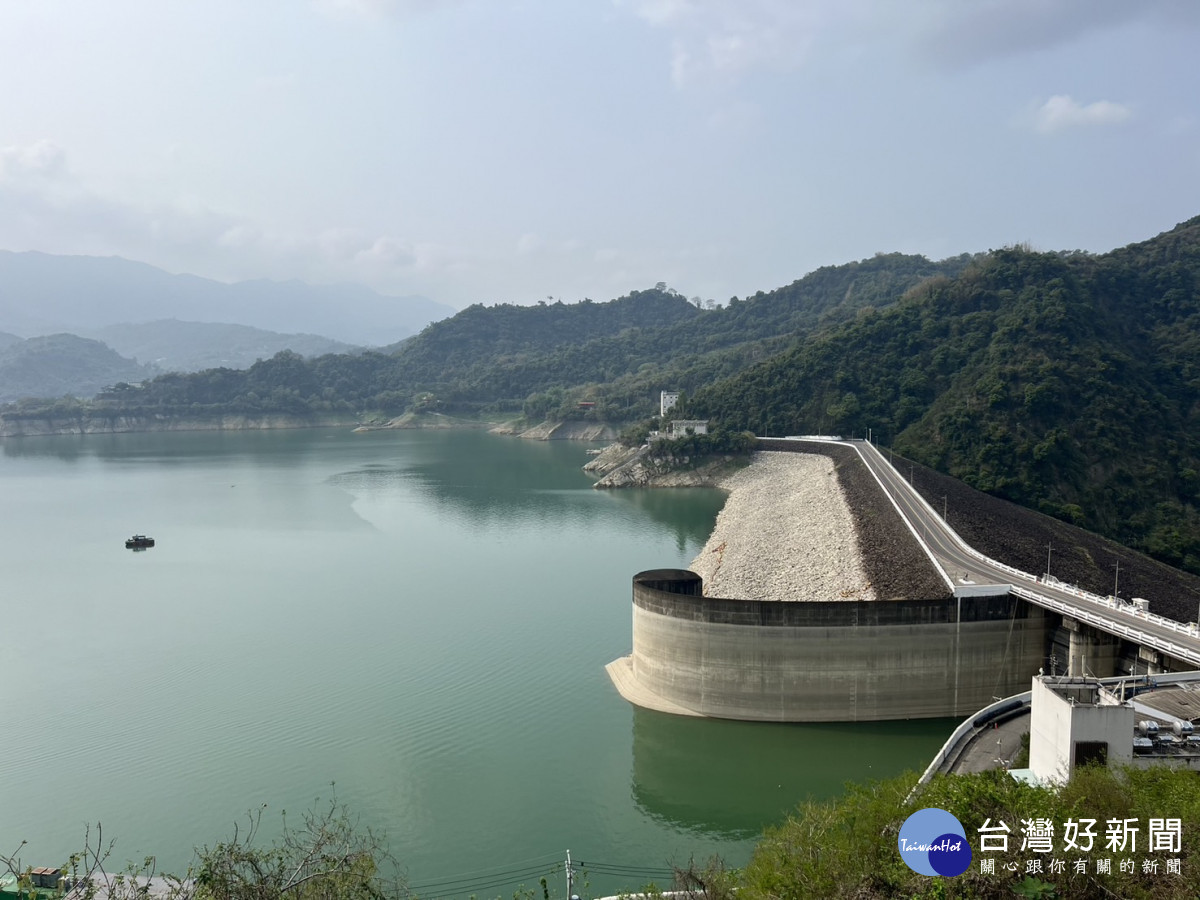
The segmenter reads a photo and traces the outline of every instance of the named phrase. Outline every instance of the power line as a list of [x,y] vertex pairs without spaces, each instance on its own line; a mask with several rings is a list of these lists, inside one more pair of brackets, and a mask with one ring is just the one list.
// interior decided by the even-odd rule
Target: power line
[[[487,873],[483,872],[411,885],[411,889],[415,891],[422,891],[434,888],[444,888],[484,881],[490,882],[495,881],[500,884],[507,883],[536,875],[549,874],[557,864],[557,860],[534,866],[530,866],[498,872]],[[455,888],[456,891],[464,891],[468,888]]]
[[[509,864],[515,867],[527,867],[535,865],[554,866],[561,860],[557,854],[545,854],[540,856],[518,861],[513,861]],[[437,879],[423,882],[427,884],[436,884],[443,883],[449,880],[458,880],[476,877],[483,877],[490,876],[495,873],[482,870],[476,870],[450,876],[446,879]]]
[[[407,885],[411,894],[453,895],[483,892],[536,877],[551,876],[562,863],[557,857],[547,855],[523,861],[510,869],[499,871],[477,871]],[[647,880],[655,878],[670,878],[674,876],[674,870],[668,867],[652,867],[599,862],[572,861],[572,868],[599,875],[624,877],[636,880]]]
[[670,869],[652,869],[607,867],[599,867],[581,862],[580,867],[590,873],[614,875],[645,876],[673,876],[674,872]]
[[579,861],[577,865],[591,872],[596,872],[600,874],[673,876],[674,870],[668,867],[650,867]]

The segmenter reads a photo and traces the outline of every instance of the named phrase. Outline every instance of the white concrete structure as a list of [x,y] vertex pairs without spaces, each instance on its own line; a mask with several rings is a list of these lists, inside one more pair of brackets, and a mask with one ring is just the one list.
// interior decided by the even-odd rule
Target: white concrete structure
[[793,602],[724,599],[704,596],[702,578],[689,570],[664,569],[641,572],[633,579],[633,653],[605,667],[622,697],[640,707],[681,715],[775,722],[847,722],[959,716],[981,707],[995,693],[1009,693],[1025,686],[1042,659],[1047,635],[1047,613],[1007,596],[928,600]]
[[707,434],[708,420],[673,420],[670,424],[669,433],[673,436],[682,436],[689,433],[694,434]]
[[1076,765],[1091,763],[1124,765],[1133,762],[1133,745],[1136,711],[1131,703],[1123,703],[1094,679],[1038,676],[1033,679],[1030,727],[1030,769],[1041,783],[1066,783]]
[[662,391],[660,394],[660,416],[665,417],[668,411],[674,407],[678,402],[680,395],[678,391]]

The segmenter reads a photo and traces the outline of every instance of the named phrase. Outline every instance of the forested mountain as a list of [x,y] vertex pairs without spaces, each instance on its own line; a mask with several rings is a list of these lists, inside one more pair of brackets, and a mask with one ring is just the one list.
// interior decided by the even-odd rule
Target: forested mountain
[[690,412],[769,435],[821,430],[862,436],[870,427],[877,441],[976,487],[1103,533],[1178,565],[1200,572],[1200,317],[1200,221],[1198,217],[1155,239],[1103,255],[1037,253],[1017,248],[997,251],[971,265],[956,279],[936,278],[916,288],[891,308],[863,311],[854,321],[827,331],[745,371],[704,388],[693,397]]
[[66,395],[89,397],[118,381],[139,381],[152,375],[151,369],[121,356],[101,342],[65,334],[5,342],[0,335],[0,404],[28,397],[59,397]]
[[[388,350],[355,356],[327,355],[307,362],[290,351],[259,362],[243,371],[226,366],[188,376],[157,377],[137,391],[110,391],[99,397],[91,412],[100,415],[190,415],[228,411],[245,413],[398,414],[417,405],[459,412],[524,413],[529,416],[583,416],[610,421],[627,421],[652,414],[657,408],[657,393],[666,387],[692,390],[771,356],[799,337],[847,319],[863,308],[894,303],[906,290],[932,276],[959,273],[969,262],[968,256],[936,264],[922,257],[895,254],[817,271],[787,287],[742,300],[733,297],[726,308],[701,310],[664,285],[603,303],[473,306]],[[37,403],[6,412],[7,417],[39,416]],[[584,413],[577,408],[583,398],[596,404]]]
[[[873,437],[897,451],[979,488],[1086,527],[1196,572],[1200,566],[1200,217],[1153,239],[1104,254],[1044,253],[1018,247],[936,262],[898,253],[818,270],[786,287],[700,310],[664,285],[604,303],[472,307],[383,352],[303,358],[289,351],[240,370],[225,368],[156,378],[137,390],[118,385],[86,406],[87,415],[200,415],[233,412],[358,417],[434,408],[449,412],[630,421],[653,414],[662,388],[686,391],[685,414],[709,417],[720,427],[777,435],[820,431]],[[46,406],[27,402],[0,413],[9,420],[46,415]]]
[[193,372],[220,367],[244,369],[283,350],[290,350],[307,357],[333,353],[352,353],[358,350],[351,345],[312,334],[283,334],[243,325],[184,321],[168,319],[132,324],[111,325],[82,335],[102,341],[122,355],[152,366],[158,372]]
[[691,391],[780,350],[789,340],[851,317],[862,308],[893,303],[908,289],[932,276],[956,274],[971,261],[967,256],[936,263],[922,257],[893,254],[840,266],[822,268],[786,287],[743,300],[733,297],[725,308],[701,310],[663,284],[607,303],[553,304],[489,307],[475,306],[431,326],[398,348],[395,376],[402,383],[434,393],[447,404],[500,403],[516,409],[525,400],[530,415],[565,414],[584,393],[597,404],[596,414],[618,420],[648,415],[656,408],[657,392],[668,386]]

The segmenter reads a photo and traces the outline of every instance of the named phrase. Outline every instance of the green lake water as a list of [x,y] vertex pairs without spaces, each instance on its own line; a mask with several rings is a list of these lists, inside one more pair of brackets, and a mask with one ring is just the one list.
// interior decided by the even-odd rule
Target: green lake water
[[[546,871],[561,894],[566,850],[587,869],[585,896],[639,886],[670,863],[719,854],[732,866],[747,861],[757,835],[805,798],[835,795],[843,783],[923,768],[952,729],[947,720],[866,725],[768,725],[679,718],[634,709],[616,694],[602,667],[630,649],[630,577],[642,568],[686,567],[707,538],[724,497],[712,490],[595,491],[583,472],[584,444],[528,442],[473,432],[309,432],[184,433],[18,439],[0,443],[0,709],[0,851],[28,841],[22,857],[30,864],[56,864],[82,842],[85,823],[101,822],[119,861],[157,855],[161,869],[182,870],[195,847],[228,837],[236,818],[265,803],[264,832],[277,828],[279,811],[301,812],[334,790],[362,822],[382,831],[420,896],[506,895]],[[135,531],[156,537],[156,548],[134,553],[122,541]]]

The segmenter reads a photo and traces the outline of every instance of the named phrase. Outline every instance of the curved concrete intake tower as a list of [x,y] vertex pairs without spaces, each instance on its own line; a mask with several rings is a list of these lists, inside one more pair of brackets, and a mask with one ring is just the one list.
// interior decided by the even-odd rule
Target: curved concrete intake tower
[[999,698],[1023,690],[1043,661],[1051,623],[1047,612],[1008,594],[927,600],[790,602],[704,598],[702,578],[687,570],[664,569],[641,572],[633,578],[633,653],[606,667],[621,695],[638,706],[678,714],[764,721],[799,722],[864,721],[969,715]]
[[607,667],[622,696],[641,707],[680,714],[766,721],[861,721],[968,715],[998,698],[1023,690],[1044,663],[1054,622],[1052,614],[1009,593],[1008,585],[951,586],[945,572],[937,569],[856,449],[845,443],[763,439],[751,465],[727,478],[721,486],[731,491],[708,542],[689,570],[651,570],[633,577],[633,653]]

